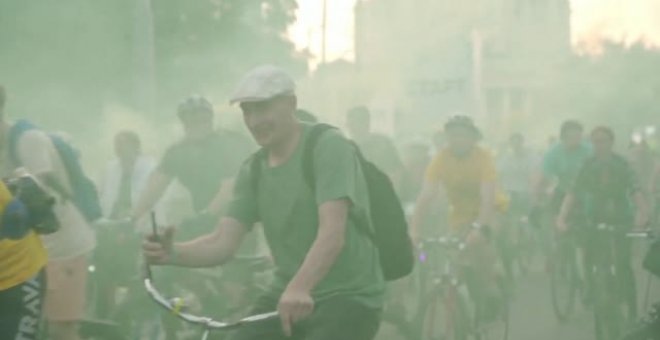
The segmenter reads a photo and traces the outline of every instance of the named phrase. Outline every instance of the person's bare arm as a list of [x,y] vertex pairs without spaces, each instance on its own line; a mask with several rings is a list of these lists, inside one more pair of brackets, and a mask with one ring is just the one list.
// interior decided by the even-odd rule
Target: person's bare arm
[[231,199],[233,191],[234,183],[234,178],[229,179],[223,180],[216,194],[206,209],[206,213],[207,212],[214,215],[218,215],[221,213],[222,209]]
[[223,218],[215,231],[191,241],[180,243],[173,243],[173,229],[168,229],[164,235],[161,235],[159,240],[149,239],[143,245],[144,254],[148,261],[154,264],[172,265],[186,267],[211,267],[224,264],[232,258],[242,243],[243,238],[247,231],[246,227],[236,220],[232,218]]
[[430,205],[437,196],[440,190],[438,183],[430,181],[425,181],[420,194],[416,202],[414,211],[410,225],[410,232],[411,236],[414,241],[419,241],[419,230],[428,211]]
[[344,246],[348,214],[351,204],[348,199],[328,201],[320,205],[318,209],[319,213],[319,226],[317,236],[298,271],[290,282],[281,297],[278,306],[284,333],[290,337],[292,331],[292,325],[313,312],[314,304],[311,293],[314,288],[327,274],[335,263]]
[[557,219],[557,227],[561,232],[566,231],[568,227],[567,222],[568,216],[575,203],[576,198],[574,193],[568,193],[565,197],[562,203]]
[[133,209],[132,216],[133,220],[137,220],[141,218],[150,210],[154,207],[156,203],[163,195],[166,190],[173,180],[172,177],[158,170],[155,170],[150,176],[145,190],[141,193],[139,198]]
[[347,221],[351,203],[345,199],[323,203],[319,207],[319,227],[317,236],[300,268],[289,284],[289,286],[306,291],[311,291],[325,276],[333,265],[344,246]]

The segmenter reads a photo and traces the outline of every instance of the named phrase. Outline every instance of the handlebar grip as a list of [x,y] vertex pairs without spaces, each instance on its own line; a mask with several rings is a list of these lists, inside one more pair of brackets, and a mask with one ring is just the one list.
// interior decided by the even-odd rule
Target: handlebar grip
[[160,242],[160,238],[158,232],[157,222],[156,219],[156,215],[154,211],[152,211],[150,215],[151,219],[152,232],[153,234],[154,241],[159,242]]

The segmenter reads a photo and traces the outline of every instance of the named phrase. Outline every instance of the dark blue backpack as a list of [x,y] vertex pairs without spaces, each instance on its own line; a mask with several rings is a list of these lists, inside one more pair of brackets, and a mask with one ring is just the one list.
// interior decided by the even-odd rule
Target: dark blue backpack
[[[73,195],[72,200],[74,204],[81,212],[88,222],[92,222],[102,217],[102,211],[97,191],[95,185],[86,175],[83,170],[79,160],[79,156],[74,148],[59,136],[52,134],[48,134],[56,149],[63,163],[72,187]],[[21,165],[20,160],[17,154],[17,146],[19,138],[27,131],[38,129],[35,125],[26,120],[18,120],[11,128],[9,132],[9,156],[12,162],[17,165]]]

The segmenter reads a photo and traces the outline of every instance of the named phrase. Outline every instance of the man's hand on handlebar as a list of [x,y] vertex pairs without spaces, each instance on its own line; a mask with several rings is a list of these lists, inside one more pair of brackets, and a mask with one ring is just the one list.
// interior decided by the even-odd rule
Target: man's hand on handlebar
[[305,291],[289,285],[281,297],[278,305],[278,309],[284,333],[288,337],[292,336],[293,330],[293,325],[299,321],[311,315],[314,309],[314,301],[309,291]]
[[143,243],[143,253],[147,263],[154,265],[166,265],[173,264],[174,258],[174,244],[173,240],[174,232],[174,227],[169,227],[161,234],[148,236]]

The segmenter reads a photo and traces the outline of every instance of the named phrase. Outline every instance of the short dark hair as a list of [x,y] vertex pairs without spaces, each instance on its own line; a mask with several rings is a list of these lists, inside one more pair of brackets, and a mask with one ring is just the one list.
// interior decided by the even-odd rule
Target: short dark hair
[[584,131],[584,128],[582,124],[576,120],[570,120],[563,122],[560,129],[560,137],[562,138],[566,136],[569,132],[576,131],[580,132]]
[[347,118],[351,120],[355,119],[364,120],[370,120],[371,117],[369,109],[365,106],[357,106],[350,109],[347,114]]
[[447,132],[454,129],[465,129],[469,131],[473,134],[475,138],[479,139],[483,138],[481,132],[477,127],[474,122],[469,116],[465,115],[455,115],[450,118],[444,125],[444,131]]
[[601,133],[605,135],[613,142],[615,141],[615,134],[613,130],[609,127],[605,126],[597,126],[591,131],[591,135],[592,137],[597,134]]
[[141,148],[141,141],[139,136],[136,132],[128,130],[122,130],[115,135],[115,140],[117,140],[121,138],[125,139],[130,143],[137,149],[140,150]]

